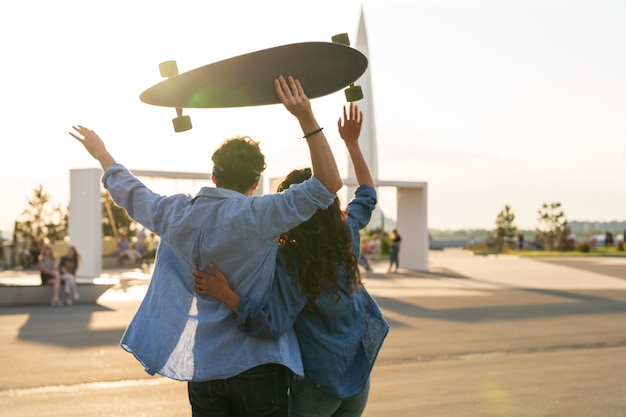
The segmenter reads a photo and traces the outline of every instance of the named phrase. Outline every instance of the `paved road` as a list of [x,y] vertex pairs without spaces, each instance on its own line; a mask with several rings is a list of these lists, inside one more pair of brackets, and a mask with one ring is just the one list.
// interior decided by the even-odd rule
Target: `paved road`
[[[386,265],[377,264],[366,280],[392,327],[373,372],[371,396],[364,417],[411,416],[446,417],[537,416],[626,417],[626,258],[612,258],[535,260],[512,257],[477,257],[460,250],[431,251],[429,273],[401,270],[401,274],[385,274]],[[108,416],[166,417],[190,415],[185,384],[147,375],[137,361],[117,345],[145,290],[145,281],[123,281],[120,287],[106,294],[96,306],[81,305],[70,308],[34,307],[6,307],[0,309],[0,394],[1,414],[13,417]]]

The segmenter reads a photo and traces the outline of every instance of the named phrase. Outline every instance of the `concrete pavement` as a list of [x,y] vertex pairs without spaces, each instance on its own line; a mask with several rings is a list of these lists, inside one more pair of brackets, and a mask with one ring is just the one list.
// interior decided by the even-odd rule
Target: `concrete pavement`
[[[411,416],[448,417],[463,416],[570,416],[601,417],[626,416],[626,258],[588,258],[528,259],[506,256],[476,256],[461,250],[430,251],[429,272],[400,270],[400,274],[386,274],[385,263],[374,263],[374,270],[366,275],[366,285],[378,301],[392,328],[373,371],[370,398],[364,417]],[[0,402],[12,417],[41,416],[190,416],[185,384],[147,375],[137,361],[117,345],[147,286],[147,281],[137,276],[121,279],[119,285],[106,292],[97,304],[58,308],[47,307],[0,307],[0,358],[4,372],[0,374]]]
[[397,275],[374,274],[368,281],[368,286],[375,295],[391,325],[390,333],[372,375],[372,390],[365,416],[419,416],[440,417],[463,416],[576,416],[587,417],[626,416],[626,258],[522,258],[507,256],[476,256],[461,250],[430,251],[430,273],[403,272]]

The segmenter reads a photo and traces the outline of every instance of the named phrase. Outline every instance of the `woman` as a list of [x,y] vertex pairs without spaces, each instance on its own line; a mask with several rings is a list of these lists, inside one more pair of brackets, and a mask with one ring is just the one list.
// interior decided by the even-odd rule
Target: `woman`
[[80,256],[79,256],[78,252],[74,246],[70,246],[67,251],[65,256],[62,257],[59,263],[59,273],[64,284],[65,302],[68,305],[72,305],[73,301],[77,301],[79,298],[76,282],[76,272],[79,265]]
[[38,261],[39,264],[41,281],[42,285],[53,284],[53,295],[51,303],[54,306],[61,305],[59,298],[59,294],[61,279],[59,274],[55,267],[56,261],[52,247],[45,245],[43,248]]
[[[351,103],[349,115],[344,107],[343,121],[339,120],[338,127],[352,160],[359,186],[345,213],[340,209],[338,198],[328,209],[319,209],[310,220],[284,234],[278,254],[274,284],[268,299],[262,304],[247,297],[241,297],[228,287],[228,281],[214,265],[209,266],[216,276],[194,270],[193,276],[198,294],[217,297],[236,312],[236,322],[247,333],[263,337],[277,337],[294,326],[298,337],[304,368],[305,378],[294,383],[289,400],[289,416],[360,416],[365,408],[369,392],[369,377],[373,364],[388,330],[388,326],[374,301],[362,285],[358,264],[360,245],[359,230],[366,226],[376,203],[376,192],[371,174],[359,147],[358,140],[362,122],[362,113]],[[311,170],[293,170],[278,187],[279,192],[310,177]]]
[[393,266],[395,266],[394,272],[397,273],[399,265],[399,254],[401,242],[401,237],[395,228],[390,234],[390,250],[391,248],[390,257],[390,262],[388,272],[391,272]]

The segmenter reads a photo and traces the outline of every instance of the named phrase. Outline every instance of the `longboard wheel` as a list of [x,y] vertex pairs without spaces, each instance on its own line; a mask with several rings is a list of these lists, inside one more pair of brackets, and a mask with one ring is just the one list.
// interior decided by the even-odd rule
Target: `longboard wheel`
[[363,99],[363,94],[361,86],[353,85],[351,85],[351,86],[345,89],[344,91],[346,99],[348,102],[352,102],[357,101]]
[[175,132],[182,132],[190,130],[192,127],[190,116],[186,115],[182,115],[172,119],[172,121],[174,128]]
[[177,64],[175,60],[169,60],[171,61],[166,61],[159,64],[160,75],[165,78],[169,78],[179,74],[179,70],[178,72]]
[[333,43],[344,44],[342,45],[350,46],[350,42],[349,37],[347,33],[342,33],[336,35],[331,38]]

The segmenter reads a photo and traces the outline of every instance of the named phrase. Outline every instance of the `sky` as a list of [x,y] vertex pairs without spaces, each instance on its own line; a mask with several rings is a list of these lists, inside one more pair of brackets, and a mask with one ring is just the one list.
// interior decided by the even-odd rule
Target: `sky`
[[[0,36],[2,43],[0,177],[0,230],[10,231],[39,184],[57,205],[68,206],[70,169],[99,166],[67,132],[80,123],[98,132],[117,161],[132,169],[203,172],[211,170],[211,153],[226,137],[248,135],[259,141],[268,163],[267,177],[280,177],[292,169],[309,165],[308,152],[295,118],[279,105],[231,109],[185,109],[195,127],[186,133],[175,133],[172,128],[173,109],[147,105],[139,100],[140,93],[161,80],[157,64],[174,58],[181,72],[237,55],[289,43],[330,40],[337,33],[347,32],[355,43],[361,9],[366,21],[378,154],[378,179],[428,183],[428,227],[439,229],[494,228],[497,215],[508,204],[520,228],[535,229],[538,211],[543,203],[560,202],[568,220],[610,221],[626,219],[626,2],[622,0],[368,0],[266,1],[146,0],[95,2],[30,0],[0,5]],[[313,109],[333,148],[342,174],[347,175],[347,155],[334,127],[345,101],[342,92],[312,100]],[[162,181],[146,178],[146,184],[159,193],[190,192],[206,184],[195,181]],[[395,190],[380,190],[380,207],[387,216],[395,218]]]

